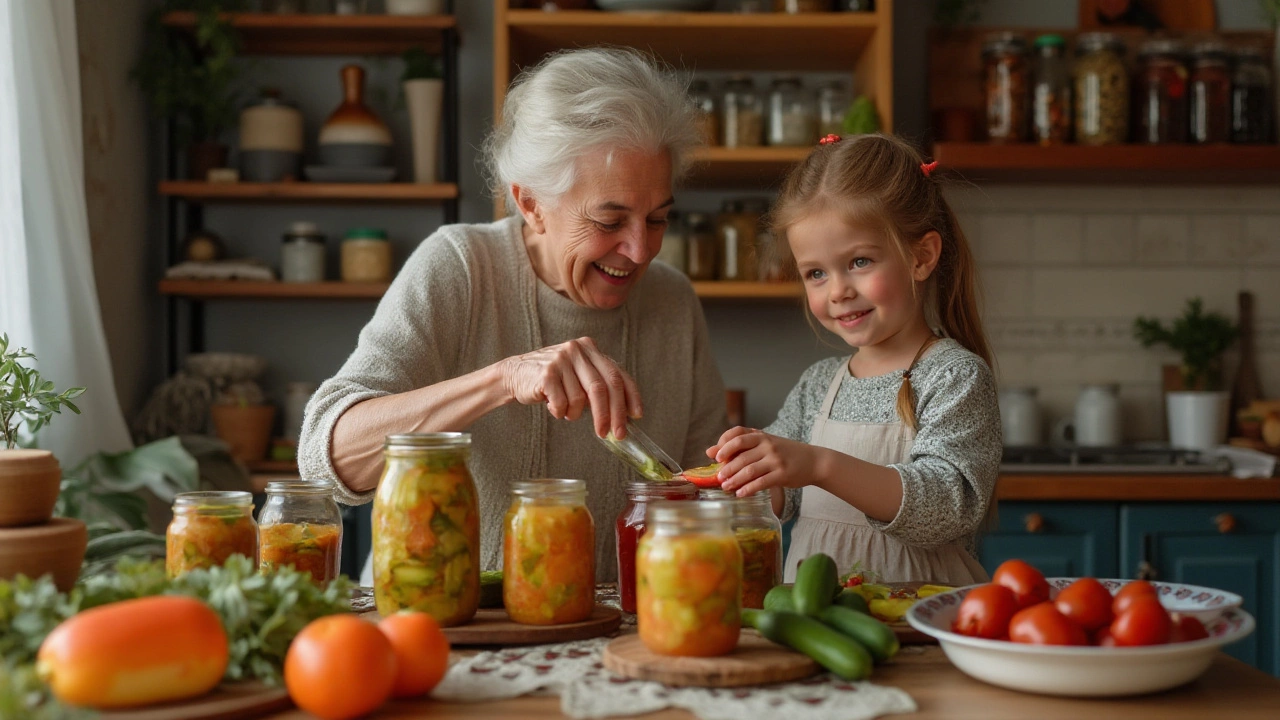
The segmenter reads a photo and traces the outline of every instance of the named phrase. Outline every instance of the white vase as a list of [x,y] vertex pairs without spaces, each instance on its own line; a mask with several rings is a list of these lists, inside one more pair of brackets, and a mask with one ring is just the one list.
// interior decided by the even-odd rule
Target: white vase
[[1006,447],[1033,446],[1041,444],[1041,417],[1036,397],[1037,389],[1033,387],[1012,387],[1000,390],[998,403],[1001,417],[1003,443]]
[[403,87],[410,118],[410,126],[413,151],[414,181],[418,183],[433,183],[437,181],[437,163],[440,139],[440,128],[442,112],[443,81],[438,79],[414,79],[403,82]]
[[1178,449],[1211,450],[1225,442],[1229,415],[1229,392],[1179,391],[1166,393],[1166,408],[1171,446]]
[[386,12],[390,15],[418,15],[441,14],[444,9],[444,0],[386,0]]

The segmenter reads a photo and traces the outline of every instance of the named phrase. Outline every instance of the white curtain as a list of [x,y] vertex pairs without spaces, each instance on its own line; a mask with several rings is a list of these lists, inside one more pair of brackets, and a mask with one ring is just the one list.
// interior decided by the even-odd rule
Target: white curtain
[[74,0],[0,0],[0,331],[9,333],[11,345],[27,346],[38,358],[38,370],[60,390],[76,385],[89,388],[75,403],[83,412],[79,417],[65,410],[37,438],[38,447],[52,450],[66,469],[97,451],[117,452],[133,447],[116,394],[94,277],[84,187],[80,86]]

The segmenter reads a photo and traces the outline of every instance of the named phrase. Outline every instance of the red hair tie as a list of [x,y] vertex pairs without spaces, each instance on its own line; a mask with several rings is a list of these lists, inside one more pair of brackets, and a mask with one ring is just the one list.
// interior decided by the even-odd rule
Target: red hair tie
[[938,161],[934,161],[930,162],[921,164],[921,169],[925,177],[930,177],[932,173],[938,166]]
[[819,140],[819,145],[825,145],[837,143],[841,140],[841,136],[834,134],[828,134]]

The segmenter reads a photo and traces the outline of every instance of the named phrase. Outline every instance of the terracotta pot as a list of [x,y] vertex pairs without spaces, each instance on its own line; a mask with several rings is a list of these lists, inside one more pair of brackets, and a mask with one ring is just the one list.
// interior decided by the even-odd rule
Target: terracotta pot
[[11,579],[20,574],[34,579],[51,573],[58,589],[63,592],[69,591],[75,583],[79,575],[88,540],[87,526],[82,521],[69,518],[54,518],[45,524],[20,528],[0,528],[0,579]]
[[45,522],[50,518],[60,490],[61,472],[58,461],[49,450],[0,450],[0,528],[32,525]]
[[228,444],[232,457],[242,462],[260,461],[265,458],[271,435],[276,409],[270,405],[251,405],[247,406],[227,405],[215,405],[211,408],[214,423],[218,437]]
[[209,170],[227,166],[228,149],[226,145],[214,142],[200,142],[189,145],[187,149],[187,171],[188,179],[206,182]]

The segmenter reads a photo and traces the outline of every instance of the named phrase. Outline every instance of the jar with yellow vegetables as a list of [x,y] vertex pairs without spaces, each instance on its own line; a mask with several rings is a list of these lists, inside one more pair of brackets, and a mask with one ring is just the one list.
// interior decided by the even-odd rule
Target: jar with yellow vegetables
[[553,625],[583,621],[590,617],[594,608],[595,572],[594,520],[586,506],[586,483],[578,479],[536,479],[513,483],[513,501],[505,517],[503,543],[503,604],[511,619],[517,623],[537,625]]
[[173,504],[173,518],[166,530],[166,569],[168,577],[175,578],[193,569],[220,566],[230,557],[237,554],[247,557],[250,561],[257,562],[257,529],[252,515],[253,503],[251,493],[239,491],[201,491],[176,494]]
[[699,491],[699,500],[724,502],[732,508],[731,526],[738,541],[743,560],[742,581],[742,608],[763,608],[764,595],[783,580],[782,569],[781,524],[772,509],[770,494],[766,491],[740,498],[717,488],[704,488]]
[[316,584],[326,584],[338,576],[341,558],[342,520],[340,511],[332,497],[332,490],[326,483],[277,481],[268,483],[266,490],[266,502],[258,517],[259,548],[259,566],[263,573],[286,565],[308,573]]

